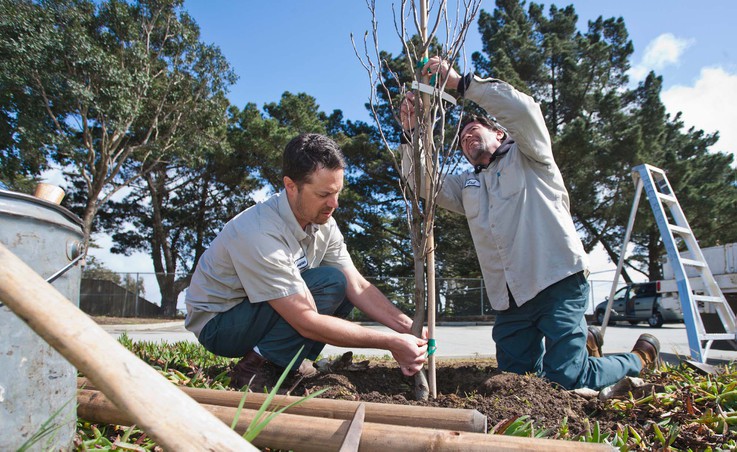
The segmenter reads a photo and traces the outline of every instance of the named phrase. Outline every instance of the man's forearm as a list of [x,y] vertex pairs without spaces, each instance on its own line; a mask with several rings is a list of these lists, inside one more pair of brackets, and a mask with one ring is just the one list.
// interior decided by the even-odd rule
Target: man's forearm
[[396,338],[393,333],[388,333],[367,328],[339,318],[315,313],[312,317],[309,322],[305,322],[304,326],[298,329],[299,334],[310,339],[340,347],[378,348],[388,350],[393,348],[392,343]]
[[375,285],[370,285],[363,290],[353,303],[356,307],[372,319],[400,333],[411,333],[412,320],[388,300]]

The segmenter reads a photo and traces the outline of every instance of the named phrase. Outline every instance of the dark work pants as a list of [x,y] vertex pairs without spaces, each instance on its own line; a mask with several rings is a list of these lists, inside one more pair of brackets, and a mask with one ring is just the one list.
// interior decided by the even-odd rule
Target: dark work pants
[[496,344],[499,369],[520,374],[535,373],[561,385],[566,389],[587,388],[597,390],[615,383],[627,376],[638,376],[642,367],[639,358],[631,353],[614,354],[599,358],[589,357],[586,347],[587,327],[584,315],[588,303],[589,285],[581,271],[550,286],[521,306],[517,306],[510,294],[510,309],[497,311],[492,336]]
[[[305,346],[293,368],[297,368],[304,358],[315,360],[326,344],[303,337],[270,306],[268,302],[252,303],[246,300],[227,311],[219,314],[208,322],[200,333],[199,340],[206,349],[217,355],[227,357],[241,357],[257,346],[261,355],[278,366],[286,367],[302,346]],[[345,319],[354,307],[346,297],[346,278],[339,269],[331,267],[319,267],[302,272],[302,276],[315,301],[319,313]]]

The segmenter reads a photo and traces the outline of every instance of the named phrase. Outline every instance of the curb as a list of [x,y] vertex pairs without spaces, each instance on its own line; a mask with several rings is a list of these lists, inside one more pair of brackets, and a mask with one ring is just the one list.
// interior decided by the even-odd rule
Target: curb
[[169,329],[177,329],[184,328],[184,320],[181,321],[156,323],[138,324],[116,324],[100,325],[103,329],[135,331],[142,331],[154,329],[156,330]]

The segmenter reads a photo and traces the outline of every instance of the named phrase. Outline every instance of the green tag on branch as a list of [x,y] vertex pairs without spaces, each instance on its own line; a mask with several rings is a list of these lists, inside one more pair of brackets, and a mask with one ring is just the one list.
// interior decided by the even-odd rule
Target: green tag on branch
[[[424,57],[420,60],[418,60],[416,66],[417,70],[422,70],[429,60],[427,57]],[[436,77],[436,75],[432,75],[430,79],[430,83],[431,85],[435,85]]]

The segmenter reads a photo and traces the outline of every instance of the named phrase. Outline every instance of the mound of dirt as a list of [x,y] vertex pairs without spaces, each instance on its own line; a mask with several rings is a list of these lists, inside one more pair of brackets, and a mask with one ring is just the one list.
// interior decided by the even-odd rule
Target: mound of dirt
[[[698,414],[699,410],[693,406],[694,396],[687,390],[671,395],[682,400],[681,405],[690,409],[685,410],[668,408],[655,402],[639,404],[628,403],[629,396],[620,401],[603,402],[592,396],[587,397],[576,392],[569,391],[536,376],[503,373],[498,370],[494,359],[473,359],[469,360],[440,360],[437,364],[437,398],[418,402],[414,396],[414,378],[404,377],[393,361],[371,361],[367,369],[365,365],[360,371],[333,370],[302,381],[298,389],[304,386],[304,393],[310,393],[323,388],[329,388],[319,397],[382,403],[474,409],[486,416],[491,431],[501,433],[513,422],[526,415],[534,422],[534,431],[547,430],[545,437],[572,439],[595,432],[597,422],[601,433],[628,432],[627,426],[631,426],[638,432],[652,438],[658,436],[653,424],[662,419],[673,418],[680,427],[672,446],[680,450],[704,450],[710,447],[719,450],[730,446],[737,437],[737,433],[726,427],[720,435],[694,420],[692,415]],[[645,375],[645,388],[661,388],[671,383],[667,371]],[[629,408],[612,408],[612,403],[626,404]],[[642,397],[647,394],[640,394],[632,397]]]
[[[579,435],[587,429],[586,421],[601,408],[599,400],[585,398],[573,392],[566,391],[538,377],[499,372],[493,359],[441,361],[437,366],[437,398],[426,401],[414,400],[414,378],[404,377],[394,363],[372,363],[368,369],[356,372],[342,371],[320,374],[303,382],[305,389],[308,393],[325,388],[329,389],[319,397],[373,402],[470,409],[475,409],[487,416],[489,426],[503,431],[504,424],[527,414],[535,421],[535,427],[557,431],[566,418],[570,434]],[[616,429],[616,420],[607,419],[600,423],[602,428]]]

